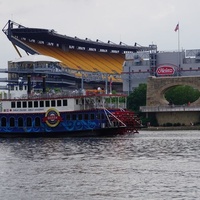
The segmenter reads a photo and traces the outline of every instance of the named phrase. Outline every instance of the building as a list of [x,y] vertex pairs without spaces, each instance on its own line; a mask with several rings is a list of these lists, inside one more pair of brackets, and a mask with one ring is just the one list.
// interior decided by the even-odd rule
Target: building
[[[131,53],[135,53],[139,51],[149,51],[150,47],[144,47],[136,45],[127,45],[122,42],[116,44],[109,40],[107,42],[103,42],[98,39],[94,41],[88,38],[82,39],[59,34],[54,29],[29,28],[9,20],[7,24],[4,26],[3,31],[16,50],[20,58],[22,55],[21,50],[25,51],[29,55],[39,54],[52,57],[59,60],[61,63],[61,70],[67,72],[58,78],[58,73],[54,74],[48,74],[48,71],[44,71],[37,75],[45,75],[53,79],[51,82],[57,86],[76,89],[82,87],[91,89],[99,87],[108,89],[108,85],[112,85],[112,89],[122,93],[122,80],[121,75],[123,68],[123,63],[125,59],[125,55],[127,52]],[[5,71],[5,73],[15,73],[10,76],[9,77],[8,81],[12,81],[11,78],[13,77],[17,80],[22,76],[24,80],[30,72],[26,67],[22,74],[20,70],[15,72],[11,71]],[[48,78],[47,83],[48,85]]]
[[150,76],[160,77],[173,76],[195,76],[200,75],[200,49],[192,50],[183,50],[180,52],[176,51],[170,52],[164,52],[158,51],[156,46],[149,46],[153,50],[141,52],[127,53],[125,57],[125,61],[123,65],[122,79],[123,81],[123,91],[128,93],[132,91],[141,83],[147,83],[147,78]]

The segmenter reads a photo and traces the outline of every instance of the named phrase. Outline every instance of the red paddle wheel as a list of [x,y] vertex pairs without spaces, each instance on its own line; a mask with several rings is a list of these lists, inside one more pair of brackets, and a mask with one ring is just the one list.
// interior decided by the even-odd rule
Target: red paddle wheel
[[113,117],[113,122],[115,123],[118,118],[118,123],[120,120],[120,122],[125,124],[126,126],[125,130],[123,130],[123,133],[131,132],[134,133],[138,133],[138,129],[141,128],[142,125],[140,119],[136,116],[135,116],[134,112],[130,111],[118,110],[120,111],[116,111],[112,113],[116,118],[114,119]]

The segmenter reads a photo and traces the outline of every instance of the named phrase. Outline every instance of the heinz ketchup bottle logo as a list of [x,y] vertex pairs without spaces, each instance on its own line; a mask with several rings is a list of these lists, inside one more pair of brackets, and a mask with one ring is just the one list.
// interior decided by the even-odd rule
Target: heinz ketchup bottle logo
[[175,71],[174,67],[165,65],[158,67],[156,71],[157,75],[173,75]]

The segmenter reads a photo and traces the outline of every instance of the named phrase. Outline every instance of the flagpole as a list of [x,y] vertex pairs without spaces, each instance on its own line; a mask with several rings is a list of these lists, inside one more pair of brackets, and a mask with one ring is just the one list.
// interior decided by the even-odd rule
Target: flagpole
[[178,74],[180,77],[181,73],[181,66],[180,57],[181,59],[180,54],[180,30],[179,21],[175,28],[175,32],[179,31],[178,32]]
[[179,77],[181,74],[181,64],[180,59],[181,61],[180,52],[180,26],[178,21],[178,59],[179,73]]

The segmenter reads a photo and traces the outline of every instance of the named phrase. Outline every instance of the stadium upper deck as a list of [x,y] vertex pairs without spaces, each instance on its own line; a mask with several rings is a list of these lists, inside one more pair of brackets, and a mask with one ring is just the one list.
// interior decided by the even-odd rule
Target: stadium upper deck
[[3,29],[3,31],[14,46],[20,56],[21,56],[20,52],[17,47],[21,48],[23,50],[29,54],[42,54],[54,57],[62,62],[64,66],[74,71],[99,72],[110,74],[114,75],[121,74],[122,70],[123,63],[125,59],[125,52],[149,51],[151,49],[149,47],[135,46],[124,45],[121,41],[119,45],[111,42],[105,43],[98,40],[94,41],[87,39],[80,39],[76,37],[71,37],[59,34],[52,30],[36,28],[29,28],[21,25],[9,20]]

